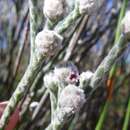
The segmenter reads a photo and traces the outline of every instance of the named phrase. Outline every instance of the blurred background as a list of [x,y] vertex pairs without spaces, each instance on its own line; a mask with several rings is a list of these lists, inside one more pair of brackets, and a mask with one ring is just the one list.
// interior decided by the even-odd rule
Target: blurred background
[[[50,120],[50,104],[48,96],[45,96],[45,90],[42,86],[44,81],[42,80],[44,73],[50,70],[59,62],[64,60],[68,61],[69,60],[73,61],[78,67],[80,73],[87,70],[90,70],[94,72],[103,59],[107,54],[118,39],[116,39],[117,29],[118,26],[120,13],[123,5],[126,11],[130,6],[129,2],[125,7],[124,4],[126,0],[104,0],[97,12],[91,16],[84,18],[79,19],[75,26],[72,26],[74,32],[70,32],[72,37],[68,36],[63,49],[59,54],[50,61],[50,59],[46,60],[43,66],[43,72],[40,73],[37,81],[30,91],[26,95],[22,103],[21,112],[21,120],[15,129],[22,130],[32,130],[37,129],[42,130],[49,124]],[[79,119],[77,123],[70,121],[69,124],[65,124],[63,129],[74,130],[72,129],[79,130],[130,130],[130,122],[129,118],[130,103],[130,45],[125,51],[121,57],[113,65],[112,69],[109,74],[104,80],[104,82],[97,92],[95,92],[92,97],[85,105],[82,109],[80,113]],[[0,102],[8,100],[11,96],[24,73],[26,69],[29,62],[30,53],[29,18],[28,0],[0,0]],[[37,32],[39,32],[43,27],[45,19],[43,15],[43,0],[37,0],[36,10],[38,14],[37,17]],[[32,119],[29,114],[29,106],[25,104],[30,104],[35,101],[39,102],[43,98],[43,94],[45,97],[42,108],[38,111],[36,116]],[[72,40],[75,30],[78,30],[79,26],[81,30],[76,38],[76,40]],[[71,54],[66,53],[71,50]],[[32,96],[30,100],[30,95]],[[82,24],[83,28],[81,28]],[[31,95],[33,92],[33,96]]]

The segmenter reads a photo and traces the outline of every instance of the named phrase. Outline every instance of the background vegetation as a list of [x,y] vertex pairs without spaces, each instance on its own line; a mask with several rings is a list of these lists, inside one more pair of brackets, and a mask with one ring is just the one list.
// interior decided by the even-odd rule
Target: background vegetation
[[[66,34],[67,40],[64,45],[63,49],[59,53],[59,54],[51,59],[46,59],[42,66],[43,70],[38,73],[37,79],[32,85],[30,89],[25,91],[24,97],[20,103],[21,110],[20,113],[21,119],[17,125],[15,129],[22,130],[33,130],[37,129],[42,130],[47,127],[50,121],[50,103],[48,94],[43,86],[43,79],[44,73],[49,71],[53,69],[56,64],[62,61],[66,61],[70,60],[74,62],[78,67],[80,73],[87,70],[95,71],[98,66],[111,49],[114,44],[118,41],[120,32],[119,27],[121,20],[129,6],[130,6],[128,0],[104,0],[101,6],[97,12],[90,16],[85,16],[79,19],[76,24],[71,27],[71,37],[67,36],[67,32]],[[100,87],[85,104],[80,112],[78,122],[74,121],[78,119],[75,116],[75,120],[68,123],[64,125],[63,129],[88,130],[130,130],[130,88],[130,47],[128,46],[124,53],[117,59],[110,72],[104,79]],[[29,7],[28,0],[0,0],[0,102],[9,100],[11,96],[16,88],[18,83],[22,77],[26,69],[29,62],[30,52],[30,30]],[[36,15],[37,33],[43,28],[43,23],[45,23],[45,19],[42,12],[43,4],[43,0],[37,0],[35,7]],[[39,102],[41,103],[41,107],[32,111],[30,114],[29,104],[35,101]],[[69,55],[68,52],[72,52]]]

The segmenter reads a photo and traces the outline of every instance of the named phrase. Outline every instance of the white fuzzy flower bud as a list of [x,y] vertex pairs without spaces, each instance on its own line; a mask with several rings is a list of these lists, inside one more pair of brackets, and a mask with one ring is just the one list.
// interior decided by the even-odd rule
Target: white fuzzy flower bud
[[46,17],[53,21],[56,21],[63,17],[65,9],[64,11],[64,1],[66,0],[45,0],[44,3],[43,11]]
[[79,73],[77,67],[71,62],[64,62],[59,64],[55,67],[54,72],[55,75],[59,80],[60,81],[65,84],[67,85],[70,84],[74,84],[78,82],[79,77]]
[[130,40],[130,10],[128,11],[127,11],[122,21],[122,32],[125,34],[126,38]]
[[57,125],[57,126],[61,124],[63,124],[73,117],[78,111],[79,113],[80,108],[82,107],[85,101],[85,95],[82,89],[79,88],[74,85],[68,85],[68,86],[64,88],[58,97],[58,106],[56,111],[54,115],[54,122],[51,123],[53,123]]
[[88,86],[91,78],[92,78],[93,74],[91,71],[87,71],[80,74],[80,87],[82,88],[86,87],[87,84]]
[[97,10],[99,6],[99,0],[77,0],[79,4],[79,8],[80,14],[85,14],[85,13],[89,14],[89,15]]
[[64,113],[73,115],[74,114],[80,110],[80,109],[83,105],[85,101],[85,95],[83,90],[79,88],[74,85],[69,85],[63,89],[59,97],[59,102],[58,106],[59,104],[59,110],[60,108],[63,112],[64,110]]
[[31,103],[29,107],[29,110],[32,112],[34,112],[35,108],[39,105],[39,103],[35,101]]
[[65,0],[66,2],[66,6],[67,10],[66,8],[68,14],[70,12],[74,9],[75,4],[75,0]]
[[47,74],[44,76],[44,83],[45,87],[49,89],[54,92],[57,88],[57,86],[58,80],[56,76],[53,76],[55,75],[51,72]]
[[36,50],[36,51],[44,56],[52,56],[54,55],[61,49],[62,45],[62,43],[61,45],[63,39],[62,36],[61,36],[55,32],[54,31],[46,30],[42,30],[42,31],[38,33],[35,40]]

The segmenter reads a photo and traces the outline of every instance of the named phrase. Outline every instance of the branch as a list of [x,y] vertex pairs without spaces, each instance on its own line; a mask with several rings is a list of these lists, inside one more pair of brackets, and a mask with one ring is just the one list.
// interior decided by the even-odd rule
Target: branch
[[99,84],[102,80],[104,76],[108,73],[112,66],[120,55],[123,54],[123,53],[125,49],[127,44],[125,36],[122,34],[120,37],[119,42],[118,40],[118,44],[115,44],[113,48],[112,48],[108,54],[99,66],[93,76],[91,80],[90,85],[91,86],[94,88],[94,87],[99,85]]
[[17,88],[10,99],[10,100],[6,108],[7,109],[5,109],[0,121],[0,130],[4,130],[4,128],[7,123],[10,116],[15,109],[15,108],[22,98],[24,94],[26,89],[29,87],[30,87],[34,80],[37,75],[38,71],[39,72],[42,62],[42,59],[44,58],[40,58],[40,60],[36,60],[36,58],[32,59],[32,63],[31,61],[23,77],[17,87]]
[[79,11],[78,7],[75,7],[75,8],[65,19],[60,22],[58,23],[60,24],[57,24],[54,30],[60,34],[64,33],[66,30],[66,28],[67,30],[69,26],[73,24],[71,23],[74,23],[81,15],[79,12]]
[[31,47],[31,57],[32,57],[35,50],[35,39],[37,31],[37,19],[36,21],[37,17],[36,13],[37,14],[36,8],[37,10],[36,6],[37,8],[36,4],[37,6],[37,0],[29,0],[29,6],[30,20],[30,41],[31,45],[30,43]]
[[[110,70],[112,66],[118,58],[121,54],[122,55],[127,46],[126,42],[127,44],[126,36],[122,34],[121,34],[120,38],[117,44],[116,43],[105,58],[101,63],[97,69],[94,73],[94,74],[90,76],[88,74],[88,78],[84,73],[84,77],[83,74],[81,74],[80,79],[80,86],[83,90],[84,89],[90,85],[93,89],[90,93],[89,95],[90,97],[92,93],[96,90],[97,90],[97,89],[105,76],[107,75]],[[89,74],[87,70],[86,75],[87,73]]]

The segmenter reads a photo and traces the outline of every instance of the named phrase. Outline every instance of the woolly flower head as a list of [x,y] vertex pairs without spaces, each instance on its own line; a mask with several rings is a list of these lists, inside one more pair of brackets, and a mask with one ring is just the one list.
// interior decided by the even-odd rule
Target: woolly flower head
[[78,81],[79,75],[79,73],[77,67],[71,62],[61,62],[63,63],[59,63],[59,64],[55,66],[54,73],[57,78],[63,83],[67,85],[70,84],[74,84]]
[[53,21],[57,21],[58,20],[62,17],[63,17],[65,9],[64,11],[64,4],[65,0],[45,0],[44,2],[43,11],[46,17]]
[[93,75],[94,74],[90,71],[87,71],[80,74],[80,83],[81,85],[79,86],[85,87],[83,86],[89,85],[89,83]]
[[29,109],[31,112],[35,112],[34,111],[39,104],[39,103],[35,101],[31,103],[29,107]]
[[79,8],[80,14],[86,14],[84,13],[90,14],[94,12],[98,9],[99,5],[99,0],[77,0],[79,4]]
[[57,86],[58,80],[56,76],[51,72],[50,72],[44,76],[44,83],[45,87],[49,89],[54,92],[57,90]]
[[128,11],[127,11],[122,21],[122,29],[123,33],[127,36],[125,37],[130,40],[130,10]]
[[64,113],[72,115],[79,111],[80,109],[83,105],[85,101],[85,95],[83,90],[79,88],[74,85],[69,85],[63,89],[59,97],[59,107],[63,112],[64,110]]
[[62,36],[61,36],[55,32],[54,31],[46,30],[42,30],[42,31],[38,33],[35,40],[36,50],[36,51],[44,56],[51,56],[55,55],[61,48],[62,46],[61,42],[62,44],[62,38],[63,40]]

